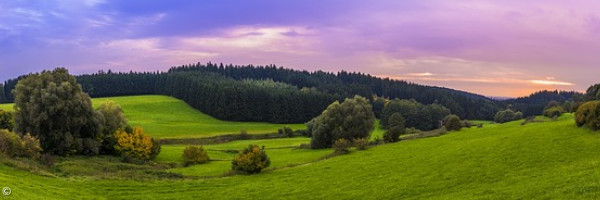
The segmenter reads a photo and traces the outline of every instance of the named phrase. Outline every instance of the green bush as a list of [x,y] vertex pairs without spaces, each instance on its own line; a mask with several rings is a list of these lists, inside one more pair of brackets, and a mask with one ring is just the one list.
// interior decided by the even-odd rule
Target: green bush
[[203,164],[209,162],[210,160],[206,150],[201,146],[188,146],[184,149],[183,154],[183,161],[185,166],[187,166],[197,164]]
[[232,170],[240,173],[247,174],[253,174],[258,173],[269,166],[271,162],[264,150],[264,145],[261,149],[256,145],[250,145],[237,155],[232,162]]
[[40,157],[42,151],[39,140],[29,134],[24,135],[22,138],[16,134],[7,130],[0,130],[0,153],[10,157],[26,157],[36,159]]
[[347,99],[341,103],[337,101],[328,106],[326,110],[319,116],[309,122],[308,130],[311,130],[311,145],[313,149],[328,148],[337,140],[343,138],[347,140],[351,140],[361,138],[368,138],[374,127],[375,119],[374,113],[368,100],[359,96],[355,96],[353,99]]
[[390,143],[396,142],[400,140],[400,138],[399,140],[400,135],[404,133],[404,128],[403,130],[400,126],[397,126],[389,128],[386,132],[385,132],[383,137],[385,142]]
[[14,127],[14,121],[13,114],[10,112],[0,110],[0,129],[6,129],[10,131],[13,131]]
[[600,101],[591,101],[585,103],[580,106],[579,107],[575,114],[575,117],[576,125],[580,127],[584,126],[590,128],[594,130],[599,130],[600,128]]
[[458,116],[454,115],[448,115],[444,120],[444,127],[445,127],[447,131],[457,131],[461,129],[462,127],[461,119]]
[[512,121],[519,120],[523,118],[523,113],[518,111],[516,112],[511,109],[505,109],[507,110],[497,112],[495,116],[494,117],[494,121],[498,123],[504,123]]
[[343,138],[336,140],[332,146],[334,149],[336,153],[343,153],[341,154],[349,153],[352,146],[351,142]]
[[292,128],[288,127],[284,127],[283,129],[285,133],[287,136],[287,137],[291,137],[290,138],[294,136],[294,132]]
[[357,150],[366,150],[368,147],[369,143],[369,139],[367,138],[362,138],[360,139],[356,139],[353,141],[354,147],[356,147]]
[[563,108],[562,106],[556,106],[549,108],[543,111],[544,116],[551,118],[557,116],[559,116],[566,112]]
[[97,140],[102,133],[101,114],[93,109],[90,97],[82,91],[82,87],[77,82],[76,78],[70,75],[66,69],[62,68],[58,68],[52,71],[44,71],[40,73],[31,74],[24,78],[19,80],[13,92],[15,99],[15,132],[21,134],[29,133],[40,140],[42,148],[48,153],[63,155],[82,153],[76,149],[79,145],[76,139],[92,139]]

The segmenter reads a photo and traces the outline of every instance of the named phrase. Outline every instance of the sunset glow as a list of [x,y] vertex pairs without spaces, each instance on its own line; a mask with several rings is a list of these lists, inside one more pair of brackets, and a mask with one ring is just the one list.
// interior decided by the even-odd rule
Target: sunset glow
[[267,0],[226,2],[216,1],[109,1],[97,0],[75,1],[49,1],[35,2],[0,2],[0,81],[26,74],[56,67],[66,67],[76,74],[92,73],[99,70],[128,71],[150,71],[165,70],[172,66],[201,62],[265,65],[270,64],[302,70],[357,71],[374,75],[451,88],[492,96],[524,96],[541,89],[584,91],[590,85],[599,82],[596,71],[600,65],[600,42],[597,38],[600,33],[600,1],[590,0],[560,1],[447,1],[437,0],[415,1],[378,1],[374,2],[330,0],[322,1],[271,1]]

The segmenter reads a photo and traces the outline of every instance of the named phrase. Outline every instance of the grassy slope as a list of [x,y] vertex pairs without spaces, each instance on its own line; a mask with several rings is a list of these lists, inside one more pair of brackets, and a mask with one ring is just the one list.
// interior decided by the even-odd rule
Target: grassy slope
[[[206,164],[182,168],[176,168],[169,171],[188,176],[217,176],[227,173],[231,168],[231,160],[238,154],[225,152],[222,150],[240,150],[251,144],[256,144],[260,146],[264,145],[271,161],[271,165],[269,169],[281,168],[291,165],[295,165],[315,161],[332,152],[330,149],[319,150],[303,149],[294,149],[301,144],[311,143],[309,138],[287,138],[283,139],[257,140],[249,140],[237,141],[223,144],[209,145],[203,146],[208,152],[210,158],[217,161],[212,161]],[[183,150],[186,145],[163,145],[160,154],[155,161],[169,163],[181,163]]]
[[[553,198],[568,199],[595,198],[600,195],[600,153],[600,134],[573,126],[572,115],[565,115],[557,122],[532,123],[521,127],[519,121],[501,125],[488,125],[484,128],[474,128],[438,137],[406,141],[385,145],[308,165],[272,171],[260,175],[180,181],[153,181],[147,182],[53,178],[36,176],[6,167],[0,167],[0,183],[13,186],[13,197],[43,198],[81,198],[73,194],[89,193],[90,197],[125,198],[163,198],[167,199],[204,198],[303,199],[479,199],[544,199]],[[52,191],[39,188],[58,188]]]
[[[145,96],[113,97],[114,98],[99,98],[93,99],[93,103],[96,107],[101,103],[107,100],[111,100],[121,105],[130,124],[143,127],[149,135],[160,138],[190,138],[207,137],[226,134],[239,133],[243,128],[250,133],[269,133],[276,132],[280,127],[288,126],[294,129],[304,129],[306,125],[300,124],[275,124],[256,122],[230,122],[218,120],[194,109],[182,101],[171,97],[154,95],[147,95]],[[12,104],[0,104],[0,109],[7,110],[12,110]]]

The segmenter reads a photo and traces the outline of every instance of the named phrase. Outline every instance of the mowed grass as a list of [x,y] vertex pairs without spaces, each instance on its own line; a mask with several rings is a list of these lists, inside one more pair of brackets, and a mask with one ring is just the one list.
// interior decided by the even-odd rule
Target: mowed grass
[[[249,134],[264,133],[274,133],[280,128],[287,126],[295,130],[300,129],[305,129],[305,124],[274,124],[258,122],[232,122],[219,120],[194,109],[182,101],[168,96],[152,95],[146,95],[142,96],[113,97],[109,98],[94,98],[92,101],[95,107],[108,100],[112,100],[121,106],[129,123],[134,126],[140,126],[151,136],[163,139],[172,138],[195,138],[208,137],[226,134],[237,134],[246,129]],[[9,110],[13,110],[13,104],[0,104],[0,109]]]
[[[232,142],[223,144],[207,145],[203,146],[207,152],[212,161],[206,164],[190,166],[191,167],[181,167],[169,170],[171,172],[178,173],[187,176],[217,176],[225,174],[231,170],[231,160],[238,154],[234,151],[239,151],[247,147],[251,144],[255,144],[261,146],[265,146],[265,150],[271,161],[271,165],[268,169],[275,169],[307,163],[316,161],[333,152],[329,149],[318,150],[306,149],[297,149],[302,144],[306,144],[310,143],[310,138],[286,138],[284,139],[256,140],[245,140]],[[183,150],[188,145],[163,145],[160,153],[156,160],[157,162],[170,163],[182,163],[182,158]]]
[[384,145],[305,165],[266,172],[258,175],[190,180],[122,181],[43,177],[0,165],[0,183],[13,189],[12,199],[84,199],[88,198],[127,199],[410,199],[597,199],[600,195],[600,133],[576,127],[571,114],[566,114],[557,121],[520,125],[521,121],[462,130],[437,137],[403,141],[398,143]]

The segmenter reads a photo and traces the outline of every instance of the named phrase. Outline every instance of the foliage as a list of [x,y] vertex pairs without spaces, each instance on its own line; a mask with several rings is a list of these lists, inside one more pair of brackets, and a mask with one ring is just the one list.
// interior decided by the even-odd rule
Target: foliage
[[515,99],[511,99],[500,102],[506,105],[510,104],[514,106],[513,110],[517,110],[522,111],[524,116],[534,116],[541,115],[551,101],[562,102],[571,101],[576,102],[580,102],[584,101],[584,97],[582,93],[571,91],[558,91],[556,90],[552,91],[545,90],[536,92],[528,96]]
[[42,154],[40,158],[40,164],[41,164],[48,167],[54,166],[56,162],[56,159],[50,154]]
[[444,127],[445,127],[447,131],[457,131],[461,129],[462,127],[461,119],[458,116],[454,115],[448,115],[444,120]]
[[401,135],[405,132],[403,128],[399,126],[395,126],[390,128],[385,132],[383,137],[385,142],[390,143],[396,142],[400,140],[400,135]]
[[146,161],[151,160],[157,156],[160,151],[159,144],[149,137],[145,135],[142,128],[138,127],[134,127],[132,134],[121,130],[117,130],[115,134],[117,140],[117,144],[115,147],[116,150],[121,153],[122,156],[127,157],[138,159]]
[[269,158],[264,150],[264,145],[261,149],[256,145],[250,145],[237,155],[232,162],[232,170],[242,173],[247,174],[253,174],[258,173],[264,169],[270,166],[271,162]]
[[416,101],[411,99],[412,100],[394,100],[387,103],[383,109],[381,116],[381,122],[382,126],[386,129],[393,127],[388,124],[392,115],[397,113],[400,114],[405,121],[405,127],[413,127],[422,130],[430,130],[435,129],[440,127],[440,121],[446,116],[450,114],[450,110],[442,105],[436,103],[428,105],[424,105]]
[[368,138],[362,138],[358,139],[354,139],[353,143],[354,147],[356,147],[357,150],[366,150],[368,147],[370,142]]
[[39,140],[29,134],[24,135],[22,138],[16,134],[7,130],[0,130],[0,153],[10,157],[25,157],[32,158],[36,159],[40,157],[42,151]]
[[586,90],[586,98],[588,98],[590,100],[599,100],[600,98],[600,84],[596,84],[591,86]]
[[[372,100],[376,97],[386,97],[392,99],[413,99],[424,104],[439,103],[461,117],[473,119],[491,119],[499,109],[499,103],[480,95],[444,88],[425,86],[399,80],[379,78],[368,74],[342,71],[337,73],[319,71],[311,72],[281,68],[273,65],[265,66],[238,66],[208,63],[204,64],[199,63],[170,68],[169,72],[138,72],[120,73],[100,71],[94,74],[77,76],[78,81],[82,86],[83,90],[93,97],[103,97],[157,94],[173,96],[182,99],[191,106],[218,119],[236,121],[265,121],[279,123],[303,123],[320,114],[331,102],[359,95]],[[0,98],[5,95],[7,101],[13,101],[14,97],[10,93],[19,79],[12,79],[5,82],[4,90],[0,92]],[[374,107],[377,116],[381,104],[375,98]]]
[[365,98],[358,96],[351,99],[347,99],[341,103],[337,101],[331,104],[321,115],[314,119],[311,131],[312,129],[311,147],[317,149],[330,147],[337,140],[343,138],[350,141],[354,139],[363,138],[368,138],[374,127],[375,119],[371,106]]
[[494,118],[494,121],[498,123],[504,123],[512,121],[519,120],[523,118],[523,114],[522,113],[518,111],[516,112],[510,109],[507,109],[503,111],[499,111],[498,114],[497,112]]
[[349,140],[342,138],[340,138],[334,142],[332,146],[335,152],[338,153],[343,153],[341,154],[349,153],[351,146],[352,148],[352,144]]
[[284,127],[283,129],[285,134],[289,137],[290,137],[290,138],[294,136],[294,132],[292,128],[288,127]]
[[13,115],[11,112],[5,111],[0,109],[0,129],[6,129],[10,131],[13,131],[14,127],[14,120]]
[[185,166],[187,166],[197,164],[202,164],[206,163],[210,161],[210,159],[206,150],[201,146],[189,146],[184,149],[183,154],[183,161]]
[[600,101],[590,101],[585,103],[580,106],[575,114],[575,117],[576,125],[580,127],[584,126],[590,128],[594,130],[599,130],[600,128]]
[[563,108],[562,106],[555,106],[547,109],[543,111],[544,116],[552,118],[551,117],[559,116],[566,112]]
[[385,132],[383,137],[385,142],[391,143],[399,141],[399,139],[400,135],[405,133],[405,130],[404,119],[400,113],[394,113],[389,117],[388,122],[388,126],[390,126],[386,132]]
[[100,115],[92,109],[90,97],[81,91],[81,86],[77,84],[75,77],[69,75],[67,70],[62,68],[58,68],[53,71],[44,71],[38,74],[32,74],[19,81],[14,91],[15,99],[15,131],[21,134],[30,133],[40,140],[43,149],[47,152],[60,155],[65,155],[73,153],[82,153],[80,148],[78,150],[76,142],[80,139],[96,143],[98,143],[97,139],[101,132]]
[[117,140],[115,136],[115,132],[120,129],[123,130],[128,126],[129,126],[123,112],[121,106],[110,100],[102,102],[96,109],[103,117],[102,124],[103,127],[101,139],[102,142],[100,151],[104,154],[117,155],[118,153],[114,148],[117,142]]

